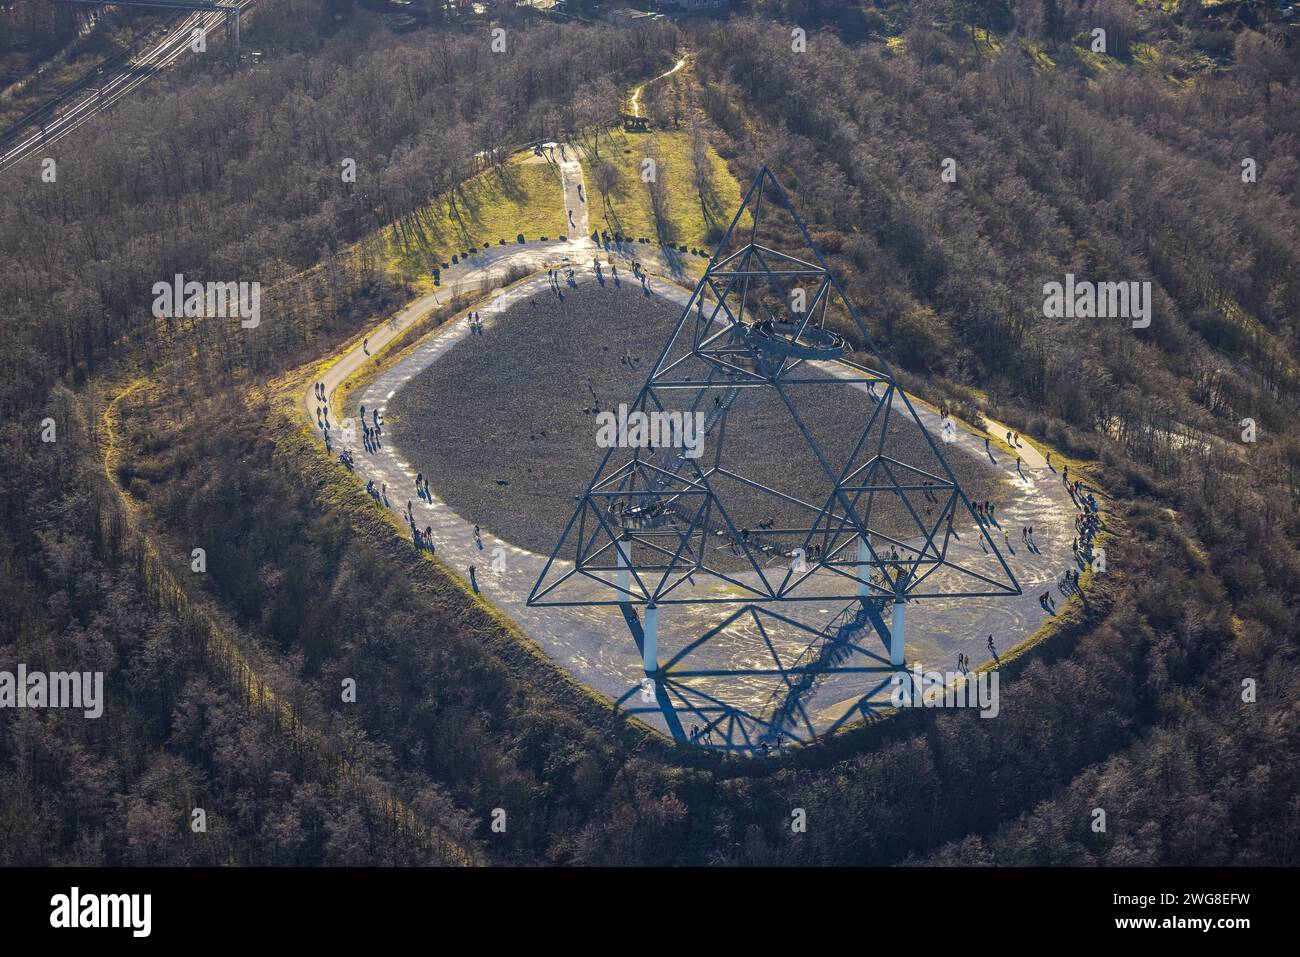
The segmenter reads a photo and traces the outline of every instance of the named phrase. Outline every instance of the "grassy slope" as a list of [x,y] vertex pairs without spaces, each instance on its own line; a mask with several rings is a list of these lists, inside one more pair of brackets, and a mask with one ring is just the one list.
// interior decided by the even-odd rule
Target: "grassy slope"
[[528,152],[513,155],[502,167],[477,175],[456,192],[454,209],[445,198],[438,198],[413,215],[384,229],[378,238],[378,261],[393,279],[407,283],[422,292],[433,288],[431,269],[476,247],[514,243],[519,232],[532,242],[543,236],[553,239],[565,233],[565,215],[558,172],[550,163]]
[[716,229],[714,240],[729,223],[742,198],[740,187],[719,155],[710,146],[709,157],[713,172],[713,194],[704,205],[694,185],[690,131],[686,130],[664,130],[647,133],[614,132],[609,141],[601,142],[601,159],[613,163],[619,171],[621,183],[620,194],[611,195],[607,210],[595,183],[593,158],[589,156],[584,159],[584,173],[591,198],[590,214],[592,229],[605,229],[638,238],[657,238],[648,188],[641,178],[643,159],[656,159],[657,173],[668,188],[668,214],[673,242],[693,247],[709,246],[710,228]]

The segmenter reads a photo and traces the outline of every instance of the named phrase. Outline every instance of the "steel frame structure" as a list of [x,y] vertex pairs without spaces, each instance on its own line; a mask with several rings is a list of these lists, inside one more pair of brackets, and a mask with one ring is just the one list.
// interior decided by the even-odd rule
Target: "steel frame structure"
[[[631,688],[617,703],[628,715],[662,714],[675,740],[688,741],[682,720],[697,721],[719,737],[709,748],[735,752],[753,752],[765,745],[776,746],[780,735],[792,743],[807,743],[838,730],[857,717],[877,717],[889,696],[887,692],[898,671],[889,658],[889,633],[878,612],[878,603],[869,601],[849,603],[821,630],[762,605],[745,605],[672,655],[653,682],[653,695],[646,695],[644,686]],[[745,626],[770,661],[738,669],[695,666],[692,654],[738,624]],[[821,679],[838,675],[852,675],[863,681],[853,702],[831,722],[818,728],[818,719],[807,710],[805,699]],[[744,708],[693,683],[697,680],[720,677],[741,680],[772,679],[772,689],[762,708]],[[808,644],[797,660],[784,662],[773,633],[777,628],[799,633]],[[644,640],[634,621],[629,622],[635,640]],[[878,647],[877,636],[886,639]]]
[[[527,599],[530,606],[721,604],[842,600],[850,581],[864,605],[940,597],[1018,596],[1021,588],[933,440],[774,175],[765,165],[755,178],[631,409],[668,414],[674,395],[690,394],[689,413],[701,413],[714,447],[703,466],[680,449],[609,448]],[[831,487],[823,502],[807,502],[728,467],[724,455],[727,421],[736,398],[752,389],[772,390],[780,399]],[[798,410],[799,389],[832,385],[867,390],[874,407],[847,462],[832,464]],[[717,485],[736,482],[808,517],[806,524],[755,531],[737,526]],[[934,458],[927,469],[901,462],[887,451],[890,415],[904,416],[920,430]],[[990,568],[981,572],[953,556],[954,518],[964,508]],[[804,247],[796,257],[759,241],[760,224],[771,214],[788,217]],[[889,534],[873,521],[873,510],[885,499],[901,504],[913,535]],[[708,562],[707,548],[721,538],[742,571],[725,571]],[[860,345],[855,353],[831,321],[848,326]],[[722,594],[697,589],[700,581],[727,586]]]

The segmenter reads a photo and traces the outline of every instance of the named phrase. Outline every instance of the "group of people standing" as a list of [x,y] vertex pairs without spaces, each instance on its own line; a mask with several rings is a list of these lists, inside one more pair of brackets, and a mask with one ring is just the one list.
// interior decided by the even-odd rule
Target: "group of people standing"
[[1075,518],[1076,537],[1071,545],[1077,561],[1090,562],[1093,556],[1093,542],[1102,525],[1099,505],[1091,491],[1081,482],[1067,483],[1067,488],[1078,509]]
[[411,530],[413,541],[418,550],[426,550],[433,554],[436,550],[433,539],[431,526],[427,526],[422,532],[415,521],[412,504],[408,499],[404,516]]
[[371,421],[367,421],[365,405],[361,405],[359,411],[360,421],[363,433],[363,444],[366,451],[373,454],[379,450],[379,438],[382,433],[382,420],[380,411],[372,407]]

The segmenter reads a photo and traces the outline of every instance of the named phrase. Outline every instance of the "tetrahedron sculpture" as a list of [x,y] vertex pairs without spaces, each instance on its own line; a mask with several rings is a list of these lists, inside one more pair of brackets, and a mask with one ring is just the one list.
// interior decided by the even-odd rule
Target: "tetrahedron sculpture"
[[879,601],[1020,594],[1019,586],[916,410],[906,396],[773,174],[764,166],[753,183],[628,413],[695,416],[703,430],[703,449],[645,444],[609,448],[529,597],[529,605],[752,603],[856,598]]

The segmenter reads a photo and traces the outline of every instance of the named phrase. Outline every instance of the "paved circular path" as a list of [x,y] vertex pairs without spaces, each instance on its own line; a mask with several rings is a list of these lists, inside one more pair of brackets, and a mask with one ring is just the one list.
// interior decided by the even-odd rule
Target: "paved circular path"
[[[434,488],[430,502],[416,496],[414,479],[421,466],[402,455],[400,430],[388,426],[378,447],[366,452],[359,440],[335,445],[352,450],[358,479],[387,487],[386,505],[402,515],[411,500],[417,528],[432,527],[438,557],[467,579],[472,565],[478,589],[575,678],[662,730],[683,739],[692,727],[710,727],[709,745],[748,752],[776,737],[803,742],[888,705],[890,670],[885,646],[869,627],[851,637],[848,654],[804,689],[790,669],[815,661],[824,644],[817,634],[840,623],[853,597],[846,586],[844,602],[808,602],[752,613],[735,606],[678,606],[662,609],[658,657],[666,675],[654,683],[645,678],[633,624],[616,608],[529,608],[525,602],[548,557],[517,547],[485,528],[477,540],[472,526],[444,504]],[[1038,603],[1045,590],[1064,603],[1055,583],[1074,561],[1070,547],[1075,507],[1056,471],[1025,443],[1021,466],[1003,452],[986,453],[983,435],[958,428],[943,448],[946,457],[965,454],[983,458],[1011,484],[1014,493],[998,507],[995,536],[1007,532],[1003,554],[1024,590],[1020,597],[979,599],[927,599],[908,608],[907,664],[952,671],[961,652],[977,666],[990,658],[985,642],[991,633],[999,649],[1007,649],[1035,631],[1049,612]],[[372,353],[458,290],[491,290],[496,277],[523,264],[542,273],[476,306],[486,336],[491,336],[500,314],[522,298],[551,294],[546,268],[571,264],[577,282],[595,282],[590,259],[600,250],[581,232],[571,241],[490,250],[446,272],[444,289],[416,300],[368,334]],[[356,395],[351,410],[328,409],[332,435],[339,437],[341,418],[358,418],[358,407],[383,410],[399,389],[472,331],[466,315],[441,327]],[[625,281],[624,294],[660,296],[685,307],[691,292],[654,276],[644,285]],[[328,396],[368,359],[356,345],[323,375]],[[571,146],[560,167],[565,199],[576,198],[581,167]],[[939,414],[913,400],[923,424],[937,437],[943,429]],[[304,411],[315,425],[318,406],[312,382],[304,393]],[[672,268],[644,247],[636,247],[637,259]],[[1036,548],[1030,550],[1019,538],[1023,526],[1033,526]],[[975,536],[968,533],[955,548],[978,548]]]

